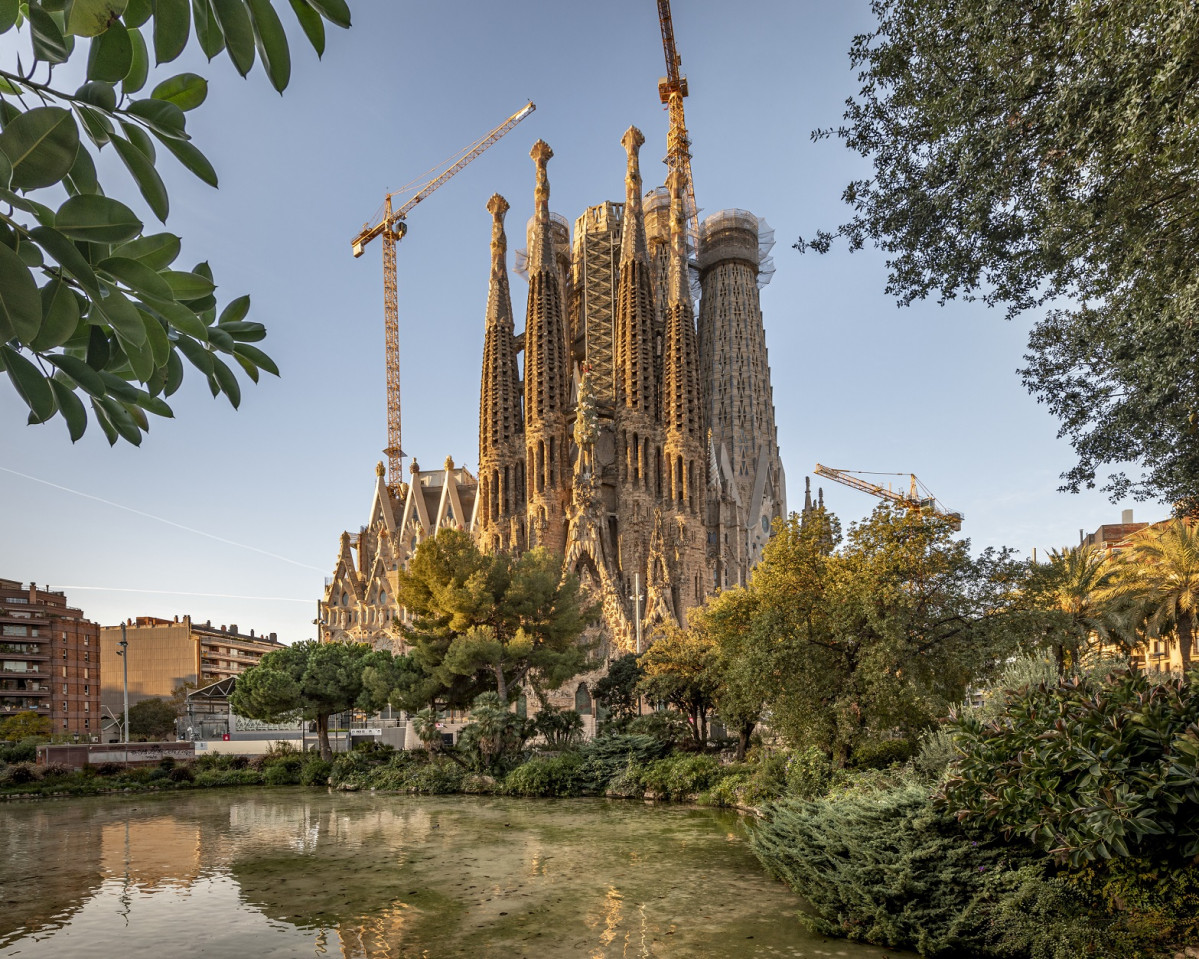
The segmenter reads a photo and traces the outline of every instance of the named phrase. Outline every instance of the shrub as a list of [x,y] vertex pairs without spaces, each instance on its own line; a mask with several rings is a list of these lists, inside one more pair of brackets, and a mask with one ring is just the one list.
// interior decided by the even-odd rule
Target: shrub
[[728,807],[757,805],[751,799],[754,792],[755,779],[751,772],[741,771],[723,776],[710,790],[700,798],[701,804]]
[[1199,683],[1185,683],[1180,677],[1148,676],[1125,665],[1103,676],[1075,677],[1029,685],[1005,693],[993,723],[966,712],[949,725],[963,756],[942,788],[942,798],[959,817],[978,819],[1009,836],[1017,835],[1076,867],[1117,857],[1167,858],[1177,862],[1199,855],[1199,792],[1194,787],[1199,770]]
[[629,722],[626,731],[630,734],[648,735],[672,747],[690,738],[687,721],[678,713],[671,711],[656,711],[637,717]]
[[340,754],[333,760],[330,778],[330,784],[337,788],[354,790],[362,788],[377,764],[372,762],[367,754],[362,752],[353,751]]
[[565,797],[582,795],[589,783],[583,772],[583,758],[577,753],[571,752],[552,757],[535,757],[512,770],[505,779],[504,791],[512,795]]
[[630,763],[639,768],[655,760],[663,758],[670,750],[670,745],[649,735],[617,734],[598,737],[584,744],[578,751],[583,761],[581,773],[585,781],[584,789],[589,792],[609,792],[609,784],[613,777],[621,774]]
[[928,790],[912,787],[862,797],[821,800],[784,799],[768,808],[767,817],[753,832],[750,845],[769,873],[783,880],[810,904],[814,914],[799,917],[815,931],[895,948],[915,948],[928,957],[946,953],[983,954],[988,925],[987,898],[979,881],[988,873],[1008,876],[1015,869],[1006,850],[996,844],[966,838],[948,817],[934,809]]
[[272,786],[296,785],[301,783],[301,769],[298,764],[294,765],[281,763],[275,763],[267,766],[263,774],[263,781],[265,785]]
[[36,747],[40,740],[34,737],[29,737],[13,743],[7,743],[0,745],[0,762],[12,764],[24,762],[34,762],[36,758]]
[[916,753],[916,744],[910,739],[887,739],[863,742],[854,749],[852,756],[852,767],[859,769],[881,769],[908,761]]
[[[833,768],[830,758],[824,750],[814,746],[810,746],[803,750],[792,753],[785,758],[783,770],[784,789],[786,794],[800,799],[813,799],[818,798],[826,793],[833,780]],[[765,792],[771,784],[764,771],[761,784]]]
[[560,709],[546,705],[533,720],[533,727],[536,733],[543,737],[548,747],[552,749],[566,749],[578,743],[583,733],[583,718],[575,709]]
[[10,765],[0,773],[0,786],[10,787],[24,785],[40,781],[42,777],[42,770],[31,762],[19,762]]
[[611,796],[623,798],[639,798],[643,796],[644,790],[641,780],[641,770],[630,757],[619,771],[609,779],[605,788],[605,793]]
[[668,757],[649,764],[641,775],[642,784],[647,794],[652,792],[657,799],[680,799],[696,795],[712,788],[721,777],[721,769],[717,760],[709,755],[685,754]]
[[332,763],[320,758],[310,758],[303,766],[300,776],[301,785],[323,787],[328,785],[328,781],[332,771]]
[[69,766],[63,763],[49,763],[41,767],[41,773],[43,778],[63,778],[73,774],[73,769]]
[[167,777],[171,782],[180,783],[189,783],[195,780],[195,775],[190,767],[186,765],[177,765],[169,770]]
[[194,782],[197,787],[205,788],[258,785],[262,784],[262,773],[246,768],[228,768],[226,769],[211,769],[200,772],[195,775]]
[[411,764],[402,767],[399,771],[404,777],[407,791],[422,794],[447,794],[461,791],[466,772],[461,766],[446,758],[438,757],[427,763]]
[[486,795],[499,794],[502,790],[501,783],[492,776],[472,773],[464,777],[461,788],[464,793]]
[[161,758],[157,766],[164,771],[169,773],[176,765],[176,760],[174,757],[166,756]]

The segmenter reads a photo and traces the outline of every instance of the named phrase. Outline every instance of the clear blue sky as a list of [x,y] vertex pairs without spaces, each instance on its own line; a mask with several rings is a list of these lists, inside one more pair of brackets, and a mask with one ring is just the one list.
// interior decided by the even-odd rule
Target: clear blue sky
[[[248,291],[283,377],[246,387],[237,413],[190,369],[171,421],[155,421],[141,448],[109,446],[95,426],[73,447],[61,422],[26,428],[24,406],[6,381],[0,382],[0,468],[0,494],[0,576],[68,588],[69,601],[105,625],[136,615],[182,616],[279,634],[286,642],[311,637],[316,602],[335,561],[339,534],[364,523],[386,434],[380,251],[377,243],[355,261],[348,242],[391,190],[458,151],[532,98],[538,111],[412,213],[398,256],[405,449],[429,469],[449,456],[473,469],[477,463],[477,402],[488,271],[489,195],[497,191],[509,198],[510,251],[523,245],[523,224],[532,212],[533,168],[527,150],[539,136],[551,144],[551,208],[572,220],[588,205],[623,198],[623,130],[636,123],[648,138],[642,154],[647,187],[661,178],[667,120],[655,91],[663,59],[654,0],[613,0],[590,4],[529,0],[443,4],[357,1],[351,31],[331,30],[323,63],[304,42],[285,3],[277,4],[293,38],[293,81],[280,99],[258,68],[242,81],[224,57],[210,65],[186,59],[159,69],[159,77],[194,68],[212,81],[208,102],[190,115],[189,130],[221,174],[217,192],[194,180],[160,151],[173,205],[167,228],[183,236],[185,265],[209,259],[224,301]],[[1012,323],[976,304],[898,308],[886,297],[882,256],[872,252],[801,256],[789,248],[795,237],[842,221],[841,190],[864,167],[835,141],[810,142],[811,129],[838,123],[844,99],[856,89],[846,53],[853,36],[872,25],[867,2],[674,0],[674,26],[691,92],[687,104],[697,201],[704,212],[739,206],[766,218],[777,230],[776,275],[762,295],[779,433],[791,508],[801,506],[804,478],[817,462],[848,469],[915,472],[946,504],[967,514],[963,531],[977,547],[1008,544],[1024,552],[1068,544],[1134,505],[1139,519],[1161,518],[1164,507],[1054,492],[1073,455],[1050,416],[1023,391],[1017,374],[1031,317]],[[825,482],[826,502],[847,525],[873,508],[870,496]],[[122,168],[109,166],[109,192],[135,196]],[[522,315],[525,284],[513,277],[515,310]]]

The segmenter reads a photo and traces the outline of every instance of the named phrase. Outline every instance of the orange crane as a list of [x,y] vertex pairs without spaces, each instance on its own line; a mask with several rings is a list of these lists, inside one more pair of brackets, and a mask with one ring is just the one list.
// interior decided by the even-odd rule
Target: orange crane
[[863,475],[892,475],[910,477],[908,492],[899,492],[861,478],[862,471],[851,471],[827,467],[817,463],[814,473],[855,489],[863,491],[898,504],[908,509],[931,513],[948,520],[954,530],[960,530],[964,514],[949,510],[942,506],[928,488],[918,480],[915,474],[905,473],[884,474],[868,473]]
[[[360,257],[371,240],[381,236],[383,241],[384,305],[387,394],[388,443],[384,451],[388,458],[388,486],[395,493],[402,478],[401,413],[396,260],[396,244],[406,233],[406,216],[413,208],[480,155],[535,110],[535,104],[531,101],[501,124],[441,165],[441,172],[419,187],[410,184],[400,190],[387,193],[381,210],[376,213],[374,225],[364,224],[363,228],[352,240],[353,257]],[[397,208],[393,209],[393,198],[413,191],[412,195]]]
[[691,168],[690,138],[686,127],[683,100],[688,94],[687,77],[680,75],[681,59],[676,48],[669,0],[657,0],[658,11],[667,71],[667,75],[659,80],[658,89],[661,102],[667,105],[669,117],[668,148],[665,163],[670,171],[681,170],[685,176],[685,188],[686,216],[690,224],[694,243],[698,243],[698,211],[695,198]]

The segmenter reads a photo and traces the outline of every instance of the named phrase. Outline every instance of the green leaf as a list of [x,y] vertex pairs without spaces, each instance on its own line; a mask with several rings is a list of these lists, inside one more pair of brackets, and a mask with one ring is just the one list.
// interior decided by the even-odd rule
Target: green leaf
[[251,303],[250,295],[243,295],[234,299],[222,310],[219,321],[221,325],[241,322],[248,313]]
[[143,224],[128,207],[116,200],[98,195],[79,195],[69,199],[59,208],[56,219],[57,230],[71,238],[103,243],[117,243],[136,237],[142,230]]
[[146,341],[146,332],[137,309],[127,297],[113,286],[106,285],[109,295],[92,299],[93,310],[98,310],[101,315],[124,342],[141,347]]
[[68,385],[55,378],[49,381],[59,410],[67,424],[69,433],[72,443],[80,439],[86,430],[87,420],[86,411],[80,399]]
[[154,44],[156,65],[170,62],[177,58],[186,46],[190,33],[190,19],[189,0],[152,0],[154,12]]
[[113,22],[123,14],[127,5],[127,0],[73,0],[67,19],[67,28],[70,33],[79,36],[95,37],[107,30]]
[[135,123],[120,120],[121,127],[132,144],[152,162],[156,160],[156,150],[152,139],[144,129]]
[[266,331],[263,324],[255,322],[233,322],[221,324],[220,328],[236,340],[240,342],[256,342],[265,339]]
[[81,316],[78,300],[68,284],[58,278],[40,288],[40,296],[43,313],[41,328],[36,336],[30,344],[31,348],[39,352],[55,348],[67,342],[78,328]]
[[0,134],[0,150],[6,155],[12,166],[11,184],[14,189],[27,190],[49,186],[62,180],[72,169],[79,146],[79,133],[74,119],[69,111],[58,107],[37,107],[13,119]]
[[218,326],[208,328],[208,338],[210,346],[222,352],[228,353],[232,353],[236,344],[232,337],[223,329]]
[[90,139],[99,147],[107,144],[113,128],[110,120],[104,113],[84,104],[76,103],[72,105]]
[[164,395],[171,396],[178,390],[182,383],[184,374],[184,370],[182,362],[177,351],[172,351],[168,359],[163,388]]
[[47,227],[38,227],[30,230],[30,236],[69,273],[90,292],[98,294],[100,286],[91,266],[83,255],[67,236],[55,229]]
[[33,52],[36,59],[54,64],[66,62],[70,55],[72,44],[65,38],[61,28],[47,11],[38,6],[30,5],[28,15],[32,33]]
[[24,264],[31,269],[36,269],[40,268],[44,265],[44,261],[41,250],[37,245],[22,238],[16,247],[15,251]]
[[20,7],[19,0],[0,0],[0,34],[7,32],[15,25],[20,13]]
[[[140,330],[141,342],[133,342],[126,338],[119,329],[115,331],[119,342],[129,363],[129,369],[139,382],[144,382],[154,373],[155,365],[153,351],[143,322]],[[141,315],[135,308],[140,321]]]
[[164,401],[145,391],[139,391],[135,401],[138,407],[155,415],[166,418],[173,418],[173,412],[170,406]]
[[151,97],[173,103],[185,112],[195,108],[202,104],[207,96],[208,84],[205,78],[193,73],[182,73],[161,82],[153,90]]
[[180,335],[176,341],[176,347],[194,366],[207,376],[211,376],[213,372],[213,354],[206,349],[197,341],[186,335]]
[[200,46],[206,57],[210,61],[224,49],[225,41],[211,4],[210,0],[191,0],[194,26]]
[[140,27],[149,19],[153,11],[150,0],[129,0],[123,19],[126,25],[131,28]]
[[100,399],[93,397],[91,400],[91,405],[97,421],[101,427],[110,445],[114,445],[119,437],[107,413],[101,404]]
[[82,85],[76,91],[75,96],[92,105],[104,110],[111,112],[115,110],[117,100],[115,90],[111,83],[92,80]]
[[160,142],[191,172],[204,182],[215,188],[219,185],[216,171],[201,151],[189,142],[172,138],[160,137]]
[[233,358],[256,385],[259,381],[259,371],[256,365],[252,361],[237,353],[232,353]]
[[208,339],[209,331],[202,319],[191,309],[172,300],[154,300],[145,304],[165,320],[172,328],[203,342]]
[[111,344],[107,333],[98,326],[93,324],[89,331],[88,343],[86,353],[86,362],[92,369],[101,370],[107,366],[111,355]]
[[289,47],[282,24],[270,0],[248,0],[258,53],[264,64],[272,84],[277,91],[282,93],[289,84],[291,67]]
[[7,341],[14,336],[27,346],[35,339],[42,325],[42,305],[38,289],[30,270],[17,253],[5,244],[0,243],[0,338]]
[[6,345],[0,344],[0,352],[11,381],[19,394],[35,416],[37,421],[43,421],[54,413],[55,406],[54,395],[46,379],[35,365],[17,351]]
[[88,149],[81,144],[76,156],[75,162],[66,180],[75,193],[99,193],[99,185],[95,165]]
[[170,286],[176,300],[183,301],[193,300],[210,295],[216,289],[212,281],[196,273],[181,271],[166,270],[161,275]]
[[130,403],[135,402],[138,390],[126,380],[112,372],[105,370],[99,373],[104,384],[106,393],[116,398],[123,403]]
[[234,409],[239,408],[241,396],[240,386],[231,368],[216,356],[212,356],[213,368],[213,375],[222,392],[226,395]]
[[112,426],[121,437],[135,446],[140,446],[141,440],[141,431],[127,409],[111,395],[105,397],[93,399],[93,405],[99,403],[103,408]]
[[128,108],[128,113],[141,119],[152,131],[161,136],[186,139],[184,114],[174,103],[150,98],[133,101]]
[[99,262],[96,268],[107,273],[137,292],[162,299],[173,300],[173,294],[170,287],[157,271],[141,261],[123,256],[113,256]]
[[213,8],[225,39],[228,54],[239,75],[246,76],[252,67],[255,59],[255,39],[253,27],[244,0],[212,0]]
[[[160,367],[165,364],[171,351],[171,346],[165,326],[155,317],[144,311],[139,311],[146,331],[147,342],[150,347],[155,368]],[[142,377],[144,382],[149,377]]]
[[234,354],[247,359],[256,366],[278,377],[280,373],[276,364],[269,356],[259,349],[244,343],[237,343],[234,348]]
[[147,266],[156,271],[165,269],[178,257],[181,247],[181,240],[176,236],[167,232],[135,238],[113,250],[114,255],[141,261]]
[[342,28],[349,28],[351,24],[351,15],[350,10],[345,0],[308,0],[309,4],[317,10],[329,21]]
[[124,94],[130,96],[140,91],[144,86],[148,76],[149,62],[148,50],[144,38],[139,30],[132,27],[129,31],[132,54],[129,68],[122,80],[122,87]]
[[12,168],[11,163],[6,156],[0,151],[0,188],[7,189],[11,186]]
[[116,22],[108,30],[92,39],[90,44],[87,71],[88,79],[115,83],[121,81],[128,73],[132,64],[133,54],[133,43],[129,31],[123,23]]
[[110,139],[122,161],[133,177],[143,197],[154,213],[164,223],[169,213],[169,200],[166,189],[151,160],[139,149],[129,142],[114,133]]
[[45,358],[77,385],[88,393],[94,396],[101,396],[107,392],[104,380],[101,375],[84,361],[68,354],[54,354]]
[[319,13],[304,0],[290,0],[290,4],[296,17],[309,41],[317,53],[319,58],[323,56],[326,42],[323,21]]

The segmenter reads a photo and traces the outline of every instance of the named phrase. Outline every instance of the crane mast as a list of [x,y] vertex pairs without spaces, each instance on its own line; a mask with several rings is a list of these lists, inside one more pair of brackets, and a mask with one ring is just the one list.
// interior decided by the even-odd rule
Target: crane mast
[[927,488],[920,483],[915,474],[907,473],[886,474],[909,477],[909,486],[906,493],[897,491],[863,479],[853,471],[827,467],[817,463],[814,471],[816,475],[830,479],[841,484],[893,502],[907,509],[931,513],[947,520],[955,531],[960,530],[963,516],[960,512],[948,510],[940,504]]
[[681,59],[676,48],[669,0],[658,0],[657,4],[664,52],[666,63],[667,75],[658,81],[660,101],[668,106],[669,127],[665,163],[670,171],[680,170],[684,173],[686,214],[694,242],[698,244],[698,209],[696,203],[691,168],[690,138],[686,127],[683,100],[688,94],[687,78],[680,73]]
[[442,172],[421,186],[398,208],[393,209],[392,199],[407,190],[390,192],[385,195],[381,215],[373,225],[368,223],[352,240],[352,251],[355,258],[362,256],[368,243],[381,236],[383,249],[385,345],[388,444],[384,451],[388,460],[388,488],[397,492],[402,476],[401,412],[396,255],[396,244],[406,233],[406,216],[412,209],[489,148],[536,109],[531,101],[498,126],[447,161]]

